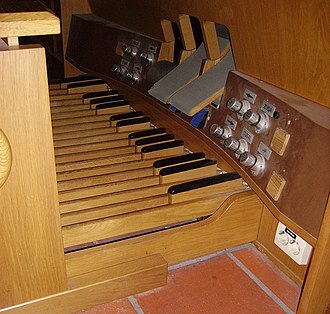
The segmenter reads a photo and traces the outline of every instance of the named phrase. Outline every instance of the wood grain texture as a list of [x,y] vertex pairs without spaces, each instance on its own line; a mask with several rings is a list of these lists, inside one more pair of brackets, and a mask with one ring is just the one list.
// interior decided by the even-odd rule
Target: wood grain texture
[[8,13],[0,13],[0,38],[5,37],[15,37],[30,36],[39,35],[60,34],[60,22],[59,18],[54,15],[51,12],[45,11],[43,12],[30,12]]
[[67,180],[58,182],[58,189],[61,191],[72,189],[81,188],[83,187],[96,185],[106,183],[110,183],[137,178],[145,176],[149,176],[153,174],[152,166],[148,168],[134,169],[126,171],[122,171],[108,174],[92,176],[88,176],[71,180]]
[[196,45],[190,20],[189,16],[185,14],[180,14],[179,17],[179,27],[184,50],[189,51],[195,50],[196,49]]
[[131,201],[134,207],[134,200],[142,199],[146,197],[150,197],[159,195],[166,194],[168,189],[170,185],[155,185],[157,186],[146,187],[132,190],[106,194],[99,195],[87,198],[83,198],[75,200],[60,203],[60,207],[61,213],[66,213],[89,209],[96,207],[120,203],[126,201]]
[[1,188],[9,176],[12,163],[12,157],[11,148],[8,140],[6,136],[0,128],[0,188]]
[[1,223],[0,234],[2,241],[0,256],[0,264],[2,268],[0,283],[0,308],[16,304],[47,295],[60,292],[66,288],[66,279],[62,239],[60,224],[54,158],[51,133],[49,101],[47,81],[45,53],[43,48],[30,46],[25,48],[13,49],[5,48],[0,51],[0,124],[10,143],[13,157],[10,176],[0,190],[0,219]]
[[108,127],[105,131],[101,129],[99,134],[95,134],[95,135],[76,138],[70,139],[60,140],[54,141],[54,148],[67,147],[85,144],[95,143],[99,142],[110,141],[120,140],[127,139],[129,133],[117,133],[105,132],[109,130],[109,128]]
[[51,113],[58,113],[72,111],[83,110],[88,109],[91,107],[87,104],[78,104],[77,105],[76,100],[67,100],[68,104],[64,106],[51,106]]
[[91,160],[78,162],[78,163],[75,162],[65,163],[58,165],[57,166],[57,172],[62,173],[60,172],[71,171],[82,169],[90,168],[98,166],[109,165],[114,165],[119,163],[123,163],[133,161],[137,161],[141,159],[141,154],[129,154],[129,155],[110,157],[104,157],[100,159]]
[[[276,110],[282,114],[280,119],[271,119],[270,126],[267,132],[258,135],[258,141],[256,137],[249,147],[249,152],[257,152],[259,143],[263,143],[269,147],[276,129],[280,128],[290,135],[290,140],[283,156],[273,153],[267,164],[262,176],[252,176],[250,172],[239,163],[234,153],[229,150],[224,150],[222,145],[218,143],[218,147],[222,152],[224,157],[228,156],[235,165],[235,169],[259,195],[263,201],[278,219],[312,245],[315,243],[322,221],[329,193],[330,169],[330,144],[329,140],[330,134],[330,110],[302,98],[240,73],[242,79],[247,79],[244,83],[239,79],[235,80],[235,72],[230,72],[227,80],[226,89],[222,98],[220,109],[213,112],[207,126],[203,131],[207,136],[209,127],[215,123],[224,126],[226,117],[233,114],[225,105],[231,97],[240,98],[246,87],[258,94],[256,101],[251,106],[252,111],[258,111],[264,98],[270,103],[276,104]],[[282,177],[281,181],[286,183],[277,202],[267,193],[266,188],[272,176],[274,170]],[[238,123],[231,136],[239,138],[245,128],[250,132],[254,133],[254,127]],[[309,169],[313,165],[321,175],[316,175]],[[218,140],[217,136],[209,135],[216,144]]]
[[127,191],[133,189],[140,189],[144,187],[153,186],[159,184],[158,176],[147,176],[142,178],[128,180],[107,184],[108,183],[103,184],[99,184],[94,186],[65,191],[64,191],[59,194],[59,198],[60,202],[78,199],[95,196],[103,194],[121,192]]
[[136,211],[128,214],[108,218],[100,220],[95,220],[66,227],[63,228],[64,245],[67,247],[118,236],[135,232],[139,232],[154,228],[157,228],[201,217],[210,215],[215,212],[230,194],[218,194],[219,197],[207,198],[174,205],[168,205],[142,210],[136,207]]
[[134,153],[135,151],[134,147],[128,146],[124,147],[114,148],[112,148],[86,152],[69,154],[65,155],[56,156],[56,163],[62,163],[78,161],[89,160],[97,158],[101,158],[105,156],[126,155],[124,154]]
[[112,148],[123,147],[128,146],[128,139],[117,139],[119,140],[107,141],[102,141],[97,143],[93,143],[81,144],[67,147],[55,148],[55,155],[57,156],[74,153],[79,153],[83,152],[87,150],[89,151],[93,151],[101,149],[107,149]]
[[167,280],[167,263],[159,254],[157,255],[144,257],[134,261],[117,263],[118,265],[111,266],[91,273],[70,278],[70,282],[71,288],[61,293],[52,295],[10,308],[3,309],[1,312],[5,313],[20,314],[32,313],[39,314],[49,313],[50,314],[67,314],[72,313],[104,303],[132,295],[161,286],[165,285]]
[[[225,201],[216,213],[206,220],[197,223],[176,228],[123,241],[120,244],[114,243],[102,246],[102,248],[94,248],[79,252],[66,254],[66,259],[67,271],[70,277],[86,272],[102,268],[105,263],[114,263],[121,260],[124,255],[127,260],[131,260],[138,256],[150,254],[160,253],[166,260],[170,264],[208,254],[218,250],[253,241],[256,240],[262,208],[262,204],[253,192],[244,192],[230,197]],[[244,220],[244,224],[239,223]]]
[[[48,93],[50,93],[50,97],[51,105],[56,101],[68,100],[72,100],[73,99],[81,101],[81,98],[83,94],[71,94],[69,95],[66,93],[63,94],[62,90],[60,90],[61,92],[60,94],[57,90],[58,94],[57,92],[56,94],[54,90],[52,90]],[[61,103],[64,104],[65,104],[65,102]],[[56,95],[51,95],[54,94]]]
[[102,121],[107,121],[109,126],[110,126],[110,123],[108,121],[108,116],[104,115],[96,116],[97,115],[93,115],[91,116],[83,117],[69,118],[57,120],[52,121],[53,128],[54,127],[59,127],[59,126],[63,127],[67,127],[71,125],[81,124],[86,123],[90,123]]
[[215,24],[214,22],[207,21],[203,21],[202,25],[201,23],[202,28],[203,36],[207,58],[211,60],[215,60],[220,58],[220,51],[221,47],[219,48],[216,31]]
[[172,22],[164,19],[160,21],[161,25],[163,31],[164,41],[161,46],[159,54],[158,61],[165,60],[172,62],[174,62],[174,60],[175,38],[172,26]]
[[96,0],[90,3],[92,12],[119,24],[156,38],[162,38],[162,30],[159,23],[163,18],[175,22],[180,14],[184,14],[198,17],[200,22],[209,21],[225,25],[229,29],[233,52],[235,59],[236,69],[240,71],[326,106],[330,107],[330,95],[327,90],[330,83],[330,61],[329,54],[330,48],[329,31],[329,22],[330,2],[319,0],[311,1],[307,0],[279,1],[226,0],[206,1],[166,0],[157,1],[149,0],[132,4],[132,1]]
[[135,211],[137,208],[141,210],[149,208],[154,207],[165,205],[168,203],[168,198],[166,194],[155,197],[145,198],[138,200],[134,200],[134,206],[132,206],[132,202],[123,202],[119,204],[102,206],[100,207],[94,208],[91,210],[87,210],[65,214],[61,214],[61,220],[62,226],[71,225],[79,223],[105,218],[113,216],[120,215]]
[[328,199],[327,207],[319,236],[311,262],[310,267],[304,287],[302,294],[301,300],[299,304],[297,313],[301,314],[306,313],[325,313],[330,301],[330,270],[329,266],[330,262],[330,200]]
[[[93,134],[98,134],[99,130],[100,129],[105,130],[103,129],[108,128],[109,133],[111,133],[111,129],[109,126],[109,121],[101,118],[101,121],[80,123],[68,125],[61,125],[58,127],[53,127],[53,132],[54,140],[73,138],[84,137],[87,133],[88,135]],[[113,129],[113,133],[117,130]]]

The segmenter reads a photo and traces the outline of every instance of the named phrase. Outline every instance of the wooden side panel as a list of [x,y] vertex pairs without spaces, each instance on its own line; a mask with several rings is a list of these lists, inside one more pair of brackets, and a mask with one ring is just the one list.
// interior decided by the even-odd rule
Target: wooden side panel
[[12,51],[3,46],[0,50],[0,123],[1,128],[8,138],[12,151],[12,166],[8,179],[0,189],[0,239],[1,243],[0,258],[1,273],[0,280],[0,308],[23,302],[61,291],[66,288],[66,280],[62,239],[60,228],[59,212],[51,129],[45,55],[43,48],[38,47],[20,48]]
[[137,2],[133,1],[95,0],[91,2],[92,12],[122,25],[157,38],[162,38],[160,23],[161,18],[176,21],[180,13],[198,17],[201,22],[206,21],[215,22],[226,25],[230,32],[233,52],[237,70],[282,88],[323,105],[330,107],[330,95],[328,91],[330,72],[330,61],[329,54],[330,48],[329,31],[329,22],[330,2],[321,0],[294,0],[290,1],[282,0],[265,1],[261,0],[222,0],[208,1],[164,0],[159,1],[149,0]]
[[66,314],[72,313],[104,303],[165,285],[167,280],[167,262],[158,254],[112,266],[94,272],[71,278],[71,286],[69,290],[27,303],[15,307],[4,309],[3,313],[22,314],[28,313],[39,314],[59,314],[57,313]]
[[[117,264],[124,255],[127,261],[137,259],[140,255],[161,254],[169,264],[172,264],[192,258],[209,254],[216,251],[256,240],[259,226],[262,208],[262,204],[258,197],[252,192],[243,192],[229,197],[213,215],[207,219],[191,225],[190,224],[147,235],[118,242],[77,252],[66,254],[66,264],[69,277],[103,268],[110,263]],[[244,224],[240,223],[244,220]]]
[[325,214],[317,244],[311,262],[310,267],[298,309],[298,314],[307,313],[325,313],[329,309],[330,297],[330,221],[330,200],[328,200],[327,208]]

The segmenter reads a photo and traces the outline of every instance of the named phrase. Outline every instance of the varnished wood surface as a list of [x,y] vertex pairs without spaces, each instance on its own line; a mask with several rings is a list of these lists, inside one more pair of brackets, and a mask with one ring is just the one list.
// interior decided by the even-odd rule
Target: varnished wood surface
[[60,221],[51,130],[45,54],[44,49],[40,47],[22,47],[18,49],[0,48],[0,126],[10,143],[13,157],[10,175],[0,191],[0,214],[1,220],[0,236],[2,240],[0,255],[1,274],[0,279],[0,308],[9,306],[62,291],[66,288],[66,278]]
[[[89,242],[118,236],[146,230],[153,229],[193,219],[206,216],[213,214],[231,193],[225,194],[218,193],[217,197],[210,198],[206,198],[189,202],[173,205],[166,205],[146,210],[138,211],[132,214],[126,214],[115,216],[105,218],[101,220],[95,220],[66,227],[63,228],[64,245],[67,247]],[[131,207],[135,207],[134,201]]]
[[297,314],[309,313],[325,313],[326,310],[330,301],[330,270],[329,266],[330,262],[330,200],[328,199],[327,206],[320,233],[311,262],[307,280],[306,280],[301,300],[299,304]]
[[96,0],[90,2],[90,8],[93,13],[118,23],[129,28],[156,38],[162,38],[161,19],[176,21],[181,13],[197,17],[201,22],[208,21],[223,24],[229,29],[236,66],[238,70],[292,92],[330,108],[330,96],[328,92],[330,61],[328,57],[330,49],[329,33],[327,31],[329,24],[327,13],[330,9],[329,1],[316,0],[272,1],[227,0],[223,1],[187,1],[183,0],[159,1],[148,0],[137,3],[132,1],[120,1]]
[[[253,241],[256,239],[257,235],[262,206],[260,200],[255,196],[253,192],[246,192],[230,197],[226,200],[215,214],[208,219],[192,225],[187,225],[140,237],[126,240],[120,243],[114,243],[78,252],[66,254],[67,269],[69,276],[74,276],[86,272],[95,270],[103,267],[104,263],[114,263],[121,260],[123,255],[129,260],[135,259],[135,256],[139,256],[142,252],[148,252],[148,254],[160,253],[170,265],[193,257],[200,256],[228,247]],[[243,220],[244,224],[239,223]]]
[[26,36],[43,35],[56,34],[60,33],[60,19],[47,10],[40,2],[34,1],[25,1],[21,7],[18,0],[18,2],[2,1],[0,3],[0,38],[9,37],[17,37]]
[[[328,139],[330,135],[330,110],[292,94],[279,89],[273,86],[259,81],[237,72],[231,72],[228,77],[225,93],[221,101],[221,108],[213,113],[206,128],[202,131],[217,144],[220,150],[236,164],[235,171],[239,168],[249,177],[247,181],[255,191],[260,190],[259,195],[270,209],[276,208],[273,214],[290,228],[296,232],[308,242],[314,244],[318,234],[322,221],[329,191],[330,171],[330,143]],[[239,138],[244,129],[255,135],[253,141],[249,147],[249,151],[253,154],[257,154],[260,141],[270,147],[276,128],[280,128],[290,135],[290,140],[285,152],[282,156],[274,151],[267,162],[265,170],[261,176],[253,176],[249,170],[238,162],[235,154],[218,142],[218,137],[210,134],[208,130],[212,124],[225,125],[225,120],[228,115],[237,120],[237,116],[225,106],[227,102],[231,97],[239,98],[244,92],[245,88],[254,91],[258,96],[251,108],[254,112],[260,110],[263,101],[266,100],[275,106],[280,115],[278,119],[270,118],[269,127],[263,134],[257,134],[252,126],[245,123],[238,123],[232,134],[235,138]],[[265,190],[274,171],[281,175],[287,182],[280,197],[276,202]],[[310,171],[311,167],[318,170],[319,176]]]
[[23,304],[1,310],[2,313],[21,314],[31,313],[40,314],[48,313],[51,314],[70,314],[103,303],[133,295],[139,292],[159,287],[165,285],[167,280],[167,262],[158,254],[154,255],[148,256],[129,262],[121,261],[118,264],[90,273],[83,274],[69,278],[70,288],[62,293],[55,294]]

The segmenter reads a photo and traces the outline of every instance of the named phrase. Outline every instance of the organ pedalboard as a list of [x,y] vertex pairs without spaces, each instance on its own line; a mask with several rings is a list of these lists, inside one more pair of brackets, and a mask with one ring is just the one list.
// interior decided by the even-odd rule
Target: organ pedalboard
[[[176,139],[174,135],[168,134],[164,128],[157,128],[151,124],[150,118],[144,116],[143,112],[132,108],[130,102],[116,90],[109,87],[105,81],[89,76],[72,78],[50,87],[51,110],[55,156],[64,247],[67,253],[83,248],[127,238],[195,222],[212,214],[226,198],[239,192],[244,192],[248,189],[236,172],[225,173],[219,168],[215,159],[205,157],[205,153],[189,151],[182,140]],[[136,213],[140,217],[138,225],[134,223]],[[123,220],[116,228],[113,224],[121,219]],[[171,215],[161,215],[168,210]],[[154,215],[153,210],[159,214]]]
[[[195,153],[188,155],[183,141],[177,140],[163,129],[152,126],[149,118],[144,116],[142,111],[135,111],[125,97],[109,87],[105,81],[88,76],[75,78],[61,84],[60,88],[50,90],[55,150],[64,235],[64,241],[69,251],[71,246],[82,245],[96,240],[86,234],[78,237],[69,230],[75,230],[74,223],[87,222],[81,218],[71,218],[76,213],[129,200],[128,191],[123,192],[122,198],[110,194],[117,190],[112,185],[120,178],[124,178],[123,185],[130,186],[126,180],[141,179],[142,195],[151,196],[159,195],[167,191],[169,204],[179,199],[194,199],[190,190],[206,190],[213,195],[221,182],[223,190],[225,180],[237,180],[236,174],[228,177],[222,177],[215,161]],[[327,196],[326,183],[319,188],[314,175],[306,169],[319,161],[322,166],[327,164],[328,155],[320,155],[316,162],[313,154],[319,150],[318,142],[326,143],[328,129],[323,120],[310,115],[310,105],[320,111],[324,117],[329,114],[326,109],[301,98],[238,72],[230,72],[219,109],[211,108],[203,133],[216,144],[233,167],[261,197],[277,217],[284,215],[294,223],[288,225],[295,231],[311,238],[317,237],[323,216]],[[144,191],[143,183],[149,186],[147,177],[152,174],[160,177],[155,180],[163,187],[158,192]],[[308,135],[310,139],[307,143],[302,136],[307,130],[314,130]],[[114,232],[105,232],[102,237],[119,236]],[[109,168],[117,168],[128,172],[121,174]],[[119,163],[120,165],[109,167],[108,163]],[[142,196],[132,196],[132,200],[138,199]],[[138,162],[127,164],[126,160]],[[97,167],[93,166],[97,162],[102,162]],[[104,217],[96,215],[97,220]],[[149,166],[154,169],[151,174]],[[110,176],[111,170],[116,172]],[[299,106],[302,102],[306,106]]]

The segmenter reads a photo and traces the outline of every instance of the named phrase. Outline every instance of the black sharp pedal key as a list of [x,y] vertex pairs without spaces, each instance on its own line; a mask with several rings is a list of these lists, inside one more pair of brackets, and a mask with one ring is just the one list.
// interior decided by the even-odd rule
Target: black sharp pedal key
[[99,98],[93,99],[90,101],[90,105],[95,105],[105,103],[116,101],[124,100],[124,96],[122,95],[114,95],[112,96]]
[[104,103],[97,105],[96,106],[96,110],[104,109],[109,108],[113,108],[122,106],[129,105],[129,101],[125,100],[123,101],[117,101],[109,103]]
[[173,195],[176,194],[184,192],[209,186],[234,180],[239,179],[240,175],[239,174],[235,172],[231,172],[231,173],[222,174],[205,178],[200,179],[184,183],[172,186],[168,189],[168,193]]
[[110,117],[110,121],[116,121],[128,119],[140,117],[144,116],[142,111],[135,111],[133,112],[125,113],[121,114],[117,114]]
[[135,132],[129,134],[128,138],[131,139],[136,139],[141,137],[141,138],[155,135],[160,134],[166,133],[166,129],[164,128],[157,128],[148,130],[143,131],[139,131]]
[[72,83],[68,84],[67,88],[69,88],[67,89],[83,87],[92,86],[106,84],[108,84],[103,80],[95,80],[93,81],[88,81],[84,82]]
[[59,83],[71,83],[83,81],[92,80],[98,80],[98,78],[91,75],[80,75],[82,76],[78,76],[65,78],[59,81]]
[[148,153],[163,150],[176,147],[183,146],[184,144],[185,143],[181,140],[177,140],[175,141],[167,142],[153,145],[149,145],[142,148],[141,152],[144,153]]
[[149,137],[142,139],[141,139],[135,142],[135,144],[137,147],[146,145],[150,145],[166,141],[172,140],[174,139],[174,135],[170,134],[167,134],[163,135],[151,137]]
[[148,117],[142,117],[140,118],[135,118],[126,120],[122,120],[117,122],[117,127],[121,127],[126,126],[138,124],[149,122],[150,122],[150,118]]
[[201,168],[217,164],[217,161],[212,159],[204,159],[206,160],[197,161],[189,163],[182,164],[165,168],[161,169],[159,173],[160,175],[161,176],[165,176],[174,174],[182,172],[199,168]]
[[205,153],[201,152],[197,153],[195,153],[178,156],[174,157],[166,158],[158,160],[153,163],[153,167],[157,169],[167,167],[172,165],[184,163],[192,161],[195,161],[199,159],[205,158]]
[[118,93],[118,91],[116,90],[110,90],[108,91],[103,91],[95,92],[85,93],[82,98],[84,99],[88,99],[93,98],[105,96],[117,95]]

